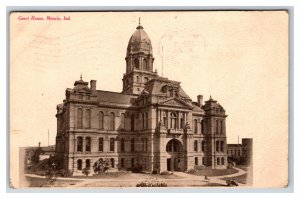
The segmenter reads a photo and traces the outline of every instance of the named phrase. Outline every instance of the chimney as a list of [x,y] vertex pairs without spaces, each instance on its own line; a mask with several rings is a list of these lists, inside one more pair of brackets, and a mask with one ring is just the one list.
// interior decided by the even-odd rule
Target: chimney
[[41,142],[39,142],[38,145],[39,149],[41,145]]
[[201,107],[203,104],[203,95],[198,95],[197,98],[198,105]]
[[97,90],[96,89],[96,80],[91,80],[90,83],[90,89],[93,91]]

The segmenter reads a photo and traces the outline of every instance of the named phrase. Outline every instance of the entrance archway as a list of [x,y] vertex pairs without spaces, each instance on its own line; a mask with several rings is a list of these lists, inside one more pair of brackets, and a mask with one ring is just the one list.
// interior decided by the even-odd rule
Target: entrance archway
[[183,151],[183,147],[180,141],[176,140],[177,139],[173,139],[169,141],[166,146],[166,152],[168,153],[167,162],[167,170],[170,171],[183,171],[184,164]]

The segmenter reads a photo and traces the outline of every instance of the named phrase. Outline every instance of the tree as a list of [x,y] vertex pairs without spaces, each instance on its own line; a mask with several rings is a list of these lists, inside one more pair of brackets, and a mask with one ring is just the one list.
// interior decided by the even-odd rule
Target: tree
[[34,166],[35,165],[39,163],[39,157],[42,152],[43,152],[41,148],[42,147],[39,147],[35,149],[33,154],[31,158],[31,160]]
[[93,168],[94,172],[100,174],[98,173],[103,173],[107,171],[110,167],[110,163],[109,159],[104,159],[104,160],[101,158],[99,159],[94,163]]
[[88,176],[90,173],[90,169],[88,168],[84,168],[82,172],[85,176]]

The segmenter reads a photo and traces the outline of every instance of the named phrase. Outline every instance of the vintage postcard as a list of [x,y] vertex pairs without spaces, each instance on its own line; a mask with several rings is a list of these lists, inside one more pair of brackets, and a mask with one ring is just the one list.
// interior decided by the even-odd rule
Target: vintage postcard
[[285,11],[218,11],[89,12],[11,12],[9,17],[10,101],[10,188],[62,188],[66,189],[138,187],[199,188],[216,187],[227,188],[283,188],[288,186],[288,67],[289,13]]

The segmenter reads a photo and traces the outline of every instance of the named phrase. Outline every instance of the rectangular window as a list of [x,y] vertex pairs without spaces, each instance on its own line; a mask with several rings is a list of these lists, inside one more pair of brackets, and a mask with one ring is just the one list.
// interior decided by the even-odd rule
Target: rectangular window
[[90,137],[86,137],[86,150],[87,152],[91,152],[91,138]]
[[135,140],[133,139],[131,139],[131,152],[135,152]]
[[125,152],[125,141],[123,137],[121,140],[121,152]]
[[99,138],[99,151],[102,152],[103,152],[103,138]]
[[115,144],[114,141],[115,143],[114,138],[110,138],[110,151],[113,152],[114,152],[114,148]]
[[145,115],[145,128],[148,129],[148,112],[146,112]]
[[224,141],[220,141],[220,151],[223,152],[224,150]]
[[223,134],[223,121],[221,119],[220,124],[220,133]]
[[77,150],[78,152],[82,152],[83,150],[83,138],[81,137],[77,137]]
[[198,150],[198,143],[196,139],[194,142],[194,151],[197,152]]

